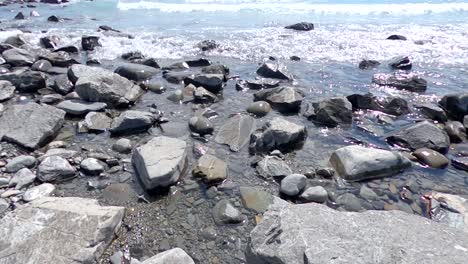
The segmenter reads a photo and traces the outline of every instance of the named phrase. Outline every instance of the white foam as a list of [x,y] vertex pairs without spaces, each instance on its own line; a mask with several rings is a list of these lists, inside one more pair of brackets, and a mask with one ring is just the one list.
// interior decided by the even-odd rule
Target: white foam
[[188,0],[183,3],[168,3],[144,1],[134,2],[125,2],[119,1],[117,7],[122,10],[141,9],[156,9],[165,12],[193,12],[197,11],[210,12],[238,12],[244,10],[256,10],[261,12],[284,13],[304,13],[327,14],[356,14],[360,15],[379,14],[408,15],[414,15],[451,12],[464,11],[468,11],[468,3],[418,3],[396,4],[318,4],[299,2],[292,0],[286,0],[279,1],[269,0],[252,2],[240,0]]
[[8,37],[15,36],[21,34],[22,34],[22,32],[18,30],[9,30],[7,31],[0,31],[0,42],[2,42],[8,38]]

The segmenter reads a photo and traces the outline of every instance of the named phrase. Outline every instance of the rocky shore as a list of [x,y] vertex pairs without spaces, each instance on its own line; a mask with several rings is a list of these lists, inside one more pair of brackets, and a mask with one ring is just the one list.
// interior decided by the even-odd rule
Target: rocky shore
[[[307,75],[293,70],[303,66],[297,56],[288,61],[266,58],[261,62],[236,62],[202,56],[176,61],[148,57],[138,50],[124,54],[112,61],[96,61],[92,55],[104,48],[97,34],[83,35],[78,46],[62,46],[59,37],[51,35],[31,44],[19,34],[6,38],[0,46],[0,263],[94,263],[131,264],[249,263],[465,263],[468,258],[468,150],[466,130],[468,126],[468,93],[449,94],[430,100],[421,99],[433,84],[412,68],[411,57],[396,57],[384,63],[366,59],[354,67],[356,74],[369,73],[370,92],[329,95],[306,85]],[[285,27],[308,35],[314,28],[314,24],[303,22]],[[220,47],[219,43],[209,40],[199,43],[200,53]],[[95,30],[131,36],[107,25]],[[392,35],[387,41],[406,41],[406,36]],[[390,89],[392,95],[381,93],[382,89]]]

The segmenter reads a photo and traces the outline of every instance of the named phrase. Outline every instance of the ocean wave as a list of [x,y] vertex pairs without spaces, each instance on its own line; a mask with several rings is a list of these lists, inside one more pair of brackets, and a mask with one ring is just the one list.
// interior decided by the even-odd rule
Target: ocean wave
[[303,13],[326,14],[350,14],[365,15],[380,14],[403,15],[416,15],[453,12],[468,11],[468,3],[420,3],[388,4],[334,4],[316,3],[300,2],[293,0],[283,0],[279,1],[271,0],[248,1],[242,0],[188,0],[178,3],[156,2],[147,1],[131,2],[118,1],[117,7],[121,10],[144,9],[156,9],[165,12],[237,12],[245,10],[254,10],[263,12],[282,13]]

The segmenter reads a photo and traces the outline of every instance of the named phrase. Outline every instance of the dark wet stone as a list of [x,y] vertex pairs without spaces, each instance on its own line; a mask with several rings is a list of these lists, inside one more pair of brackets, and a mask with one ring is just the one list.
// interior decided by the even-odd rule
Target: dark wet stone
[[147,58],[149,59],[145,59],[141,61],[141,64],[144,65],[158,69],[160,68],[160,66],[158,62],[157,63],[156,59],[152,58]]
[[93,102],[95,103],[77,100],[65,100],[57,105],[56,107],[65,111],[67,114],[80,116],[81,115],[85,115],[90,112],[103,110],[107,105],[105,103]]
[[448,115],[458,121],[463,121],[464,116],[468,114],[468,93],[461,93],[457,94],[450,94],[443,97],[439,103],[441,107],[447,111]]
[[203,73],[212,74],[222,74],[225,76],[229,75],[230,71],[230,70],[227,66],[218,64],[213,65],[207,66],[201,69]]
[[0,80],[0,102],[3,101],[7,100],[14,97],[16,88],[14,87],[12,83],[8,81]]
[[284,27],[287,29],[291,29],[301,31],[310,31],[314,29],[314,25],[313,23],[305,22],[302,22],[298,23]]
[[440,107],[434,104],[428,103],[424,104],[420,104],[415,106],[415,108],[419,109],[424,116],[432,120],[433,120],[441,122],[446,122],[447,120],[447,116],[444,110]]
[[251,113],[257,116],[262,117],[268,114],[272,109],[269,103],[265,101],[258,101],[249,105],[246,110],[247,110],[247,112]]
[[208,51],[213,50],[219,48],[220,45],[214,40],[204,40],[197,44],[197,47],[201,49],[203,51]]
[[121,32],[121,31],[115,29],[109,26],[105,25],[102,25],[98,27],[99,30],[106,31]]
[[334,176],[335,172],[333,168],[325,167],[321,168],[316,169],[315,173],[319,176],[320,176],[324,178],[332,178]]
[[369,93],[364,95],[358,94],[354,94],[346,97],[351,103],[354,109],[366,109],[370,110],[379,111],[390,115],[394,115],[398,116],[410,113],[408,102],[404,99],[400,97],[392,96],[382,97],[378,97]]
[[451,143],[461,143],[466,137],[466,130],[462,123],[458,121],[449,121],[445,123],[444,129],[445,131],[448,135]]
[[[43,59],[50,61],[53,66],[58,67],[68,67],[74,64],[79,64],[79,62],[72,58],[70,56],[68,53],[63,51],[58,51],[60,52],[54,52],[43,54],[38,58]],[[68,69],[63,69],[63,72],[60,73],[66,73]]]
[[158,94],[161,94],[165,92],[166,90],[166,86],[165,88],[162,84],[158,83],[151,83],[147,84],[147,86],[148,90]]
[[203,136],[203,135],[208,134],[212,134],[214,130],[213,124],[206,118],[204,117],[199,116],[195,116],[189,119],[189,126],[190,130]]
[[258,162],[256,166],[256,170],[258,174],[267,179],[280,179],[287,176],[288,175],[292,174],[292,170],[290,168],[284,161],[279,158],[275,156],[265,156],[262,160]]
[[340,125],[351,125],[353,120],[352,105],[346,98],[342,97],[336,97],[334,98],[327,99],[313,105],[314,106],[315,114],[311,117],[314,121],[322,125],[334,127]]
[[289,196],[296,196],[300,194],[304,189],[306,185],[307,177],[301,174],[291,174],[282,179],[280,186],[280,192]]
[[21,12],[17,13],[17,15],[13,18],[16,20],[24,20],[25,18],[24,14]]
[[195,177],[202,178],[204,182],[211,183],[218,183],[223,181],[227,178],[228,168],[227,163],[220,159],[210,154],[206,154],[199,158],[197,163],[192,172]]
[[302,201],[309,202],[323,203],[327,201],[328,197],[328,193],[324,187],[320,186],[312,186],[314,187],[309,187],[305,189],[303,193],[300,194],[300,198]]
[[401,40],[405,41],[408,39],[404,36],[400,35],[389,35],[391,36],[387,37],[387,40]]
[[295,61],[300,61],[301,60],[300,57],[296,56],[292,56],[291,55],[290,60]]
[[69,80],[67,74],[62,74],[55,77],[54,77],[52,86],[51,87],[58,93],[65,95],[69,93],[74,89],[73,85]]
[[25,66],[31,66],[36,60],[36,56],[30,52],[24,49],[16,48],[12,48],[2,52],[2,56],[8,64],[9,64],[16,67]]
[[61,52],[61,51],[69,53],[78,53],[79,51],[79,49],[75,46],[63,46],[65,47],[61,47],[53,51],[56,52]]
[[40,38],[40,42],[43,47],[47,49],[56,49],[59,43],[60,39],[56,36],[46,36],[48,37],[44,37]]
[[393,69],[402,70],[411,70],[412,66],[412,64],[410,60],[407,56],[400,56],[402,57],[397,57],[391,60],[389,64]]
[[259,91],[254,94],[254,101],[266,101],[271,104],[272,107],[277,109],[281,112],[298,112],[303,99],[304,99],[304,92],[299,89],[295,87],[285,86],[274,88]]
[[213,103],[218,101],[218,97],[214,94],[202,87],[197,87],[193,92],[194,101],[197,103]]
[[122,113],[121,113],[119,117],[115,118],[112,123],[110,130],[111,133],[115,135],[128,134],[143,132],[149,129],[153,124],[155,120],[153,115],[148,112],[128,110]]
[[390,143],[414,150],[425,147],[431,149],[435,150],[442,153],[446,153],[448,149],[449,145],[449,138],[445,131],[441,129],[435,125],[427,121],[423,121],[402,129],[391,136],[386,138]]
[[359,64],[358,68],[364,70],[368,69],[372,69],[377,68],[380,64],[381,63],[375,60],[362,60]]
[[468,158],[466,155],[465,157],[461,157],[453,158],[452,161],[452,165],[458,169],[466,171],[468,171]]
[[158,73],[159,73],[159,70],[149,66],[137,64],[132,63],[132,64],[128,63],[118,67],[114,72],[130,80],[137,81],[137,82],[147,80],[149,79]]
[[264,78],[259,78],[261,79],[247,80],[239,80],[236,84],[236,89],[240,91],[249,89],[258,90],[273,88],[277,87],[281,84],[279,80]]
[[203,58],[198,58],[200,59],[186,61],[187,65],[190,67],[202,67],[211,65],[211,61],[208,60]]
[[197,87],[202,87],[211,92],[215,94],[217,94],[223,89],[224,75],[216,74],[200,74],[194,77],[188,77],[184,78],[184,82],[186,85],[191,84],[192,84]]
[[415,156],[423,163],[433,168],[442,168],[446,167],[449,163],[449,160],[443,155],[438,152],[431,149],[425,148],[420,148],[422,149],[418,149],[412,154]]
[[406,90],[412,92],[425,92],[427,88],[427,81],[420,77],[415,74],[411,73],[408,74],[399,72],[396,72],[392,74],[375,74],[372,81],[374,83],[381,86],[386,86],[393,87],[400,90]]
[[228,200],[221,200],[214,206],[213,211],[213,217],[218,224],[237,224],[243,222],[245,217],[242,215],[240,211],[233,206]]
[[48,23],[49,22],[60,22],[61,20],[60,18],[54,15],[50,16],[47,18]]
[[83,50],[88,51],[93,51],[96,47],[100,47],[102,46],[99,41],[99,37],[97,36],[83,36],[81,42],[81,43]]
[[37,60],[31,67],[31,69],[35,71],[47,72],[51,67],[52,69],[52,65],[49,61],[45,60]]
[[249,141],[250,137],[252,133],[255,129],[255,120],[253,117],[246,115],[235,115],[227,120],[224,124],[219,130],[215,139],[216,143],[229,145],[230,149],[233,151],[240,151]]
[[257,74],[261,76],[266,78],[270,78],[286,80],[292,80],[292,76],[287,72],[287,70],[286,66],[277,63],[269,62],[265,62],[261,67],[257,69]]
[[342,206],[346,211],[350,211],[355,212],[360,211],[363,209],[361,204],[358,198],[353,194],[349,193],[346,193],[342,195],[338,197],[337,197],[336,201],[337,205]]

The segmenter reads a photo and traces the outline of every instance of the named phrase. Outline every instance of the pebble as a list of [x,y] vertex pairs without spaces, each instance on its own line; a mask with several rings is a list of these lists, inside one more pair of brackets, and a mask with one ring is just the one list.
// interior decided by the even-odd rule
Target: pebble
[[195,116],[190,118],[189,123],[189,127],[191,131],[197,133],[201,135],[212,134],[214,130],[213,124],[206,118],[201,116]]
[[236,224],[240,223],[244,221],[244,217],[240,212],[240,211],[233,206],[228,200],[221,200],[214,206],[213,211],[213,216],[216,222],[219,224],[223,223],[224,224]]
[[35,181],[36,177],[36,176],[31,170],[27,168],[23,168],[17,172],[16,173],[11,179],[9,182],[9,184],[12,188],[14,185],[16,189],[19,190],[30,185]]
[[426,148],[421,148],[416,150],[413,154],[414,156],[418,158],[418,160],[427,165],[433,168],[442,168],[446,167],[449,163],[449,161],[445,156],[438,152],[434,150]]
[[280,192],[289,196],[295,196],[299,194],[305,187],[307,178],[304,175],[300,174],[292,174],[287,176],[281,181]]
[[132,149],[132,141],[126,138],[121,138],[114,143],[112,147],[113,150],[120,153],[130,153]]
[[271,106],[268,102],[264,101],[258,101],[253,103],[247,107],[247,112],[251,113],[258,116],[262,117],[266,115],[272,110]]
[[23,168],[31,168],[35,166],[36,162],[36,158],[32,157],[34,156],[21,155],[21,156],[16,157],[9,161],[5,167],[7,172],[13,173],[18,171]]

